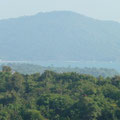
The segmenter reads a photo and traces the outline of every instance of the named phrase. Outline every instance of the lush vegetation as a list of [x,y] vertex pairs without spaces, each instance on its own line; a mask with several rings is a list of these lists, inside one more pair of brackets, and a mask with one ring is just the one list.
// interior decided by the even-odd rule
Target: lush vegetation
[[120,76],[116,76],[111,78],[107,77],[108,78],[98,77],[98,78],[88,75],[75,73],[71,72],[67,73],[57,73],[50,71],[46,71],[41,74],[37,73],[29,75],[25,75],[12,71],[10,67],[4,66],[0,74],[0,120],[120,120]]
[[[33,74],[37,72],[44,73],[45,70],[48,70],[53,71],[58,73],[69,72],[75,72],[81,74],[88,74],[92,75],[96,77],[101,76],[106,77],[110,76],[108,77],[112,77],[116,75],[120,75],[119,74],[116,70],[112,69],[100,68],[81,68],[75,67],[77,68],[67,67],[55,67],[51,66],[49,67],[45,67],[38,65],[28,64],[24,63],[20,63],[14,64],[16,63],[10,63],[12,64],[7,64],[7,66],[10,66],[14,71],[24,74]],[[0,68],[1,70],[3,65],[4,67],[4,65],[3,63],[1,66],[0,64]]]

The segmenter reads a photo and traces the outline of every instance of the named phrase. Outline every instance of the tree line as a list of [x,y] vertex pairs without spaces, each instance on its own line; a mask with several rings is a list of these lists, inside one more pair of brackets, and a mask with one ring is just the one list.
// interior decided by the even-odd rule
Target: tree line
[[109,77],[105,78],[101,76],[97,77],[94,77],[90,75],[84,74],[79,74],[74,72],[58,73],[52,71],[46,70],[43,74],[38,73],[30,74],[23,74],[16,72],[12,71],[10,67],[4,65],[0,74],[0,120],[120,120],[120,76]]
[[69,67],[58,67],[50,66],[46,67],[39,65],[32,64],[22,63],[7,63],[9,64],[4,64],[0,65],[0,69],[2,69],[2,66],[6,66],[6,65],[12,68],[13,70],[23,74],[33,74],[37,72],[44,73],[45,70],[53,71],[58,73],[69,72],[75,72],[81,74],[88,74],[92,75],[96,77],[101,76],[106,77],[110,76],[108,77],[112,77],[116,75],[119,75],[120,73],[114,69],[100,68],[90,68],[86,67],[86,68],[73,67],[67,66]]

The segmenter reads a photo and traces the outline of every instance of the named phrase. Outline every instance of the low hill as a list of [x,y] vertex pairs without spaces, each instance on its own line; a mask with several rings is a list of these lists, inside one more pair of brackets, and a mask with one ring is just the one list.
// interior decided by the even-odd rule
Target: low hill
[[22,74],[30,74],[39,73],[43,73],[47,70],[52,71],[59,73],[74,72],[81,74],[87,74],[92,75],[96,77],[102,76],[105,77],[112,77],[116,75],[119,75],[119,71],[118,73],[117,71],[113,69],[99,68],[82,68],[74,67],[76,68],[68,67],[44,67],[39,65],[27,64],[4,64],[0,65],[0,70],[2,70],[2,67],[7,65],[8,66],[12,68],[14,72],[15,71],[18,72]]

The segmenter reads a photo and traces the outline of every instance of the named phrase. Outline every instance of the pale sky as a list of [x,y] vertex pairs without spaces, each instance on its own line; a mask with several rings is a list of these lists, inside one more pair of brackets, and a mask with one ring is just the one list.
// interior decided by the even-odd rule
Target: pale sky
[[60,10],[68,10],[77,12],[84,15],[99,19],[106,20],[112,20],[119,21],[120,23],[120,0],[0,0],[0,19],[10,18],[22,16],[26,15],[30,15],[38,13],[38,12]]

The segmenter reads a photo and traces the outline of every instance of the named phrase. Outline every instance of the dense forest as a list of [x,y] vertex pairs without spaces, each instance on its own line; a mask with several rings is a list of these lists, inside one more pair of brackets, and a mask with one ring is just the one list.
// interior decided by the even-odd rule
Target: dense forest
[[46,67],[39,65],[24,63],[10,63],[6,64],[1,64],[0,66],[0,70],[2,70],[2,66],[6,66],[6,65],[12,68],[12,70],[18,72],[22,74],[32,74],[40,72],[38,73],[44,73],[45,70],[53,71],[58,73],[69,72],[75,72],[81,74],[87,74],[92,75],[96,77],[102,76],[105,77],[112,77],[116,75],[119,75],[119,72],[113,69],[101,68],[91,68],[85,67],[87,68],[72,67],[68,66],[70,67],[58,67],[50,66]]
[[16,72],[12,71],[10,67],[3,66],[2,70],[0,73],[0,120],[120,120],[120,76],[109,77],[105,78],[100,76],[98,77],[94,77],[90,75],[84,74],[79,74],[74,72],[62,73],[57,73],[52,71],[46,70],[43,74],[38,73],[30,74],[23,74]]

